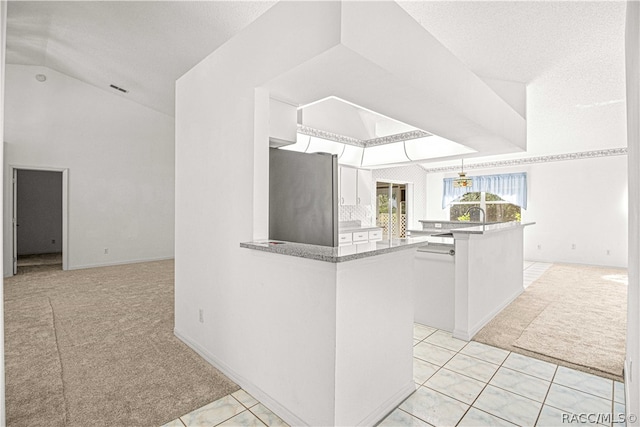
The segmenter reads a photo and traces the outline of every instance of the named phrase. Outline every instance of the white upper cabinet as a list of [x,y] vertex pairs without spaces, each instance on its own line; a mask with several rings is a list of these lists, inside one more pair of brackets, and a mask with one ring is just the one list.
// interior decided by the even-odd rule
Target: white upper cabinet
[[357,169],[346,167],[340,166],[339,169],[340,205],[355,205],[357,201],[357,189],[356,185],[357,177]]
[[269,111],[269,137],[270,147],[277,147],[295,144],[297,140],[297,107],[293,105],[289,104],[270,98]]
[[357,205],[368,205],[372,204],[372,184],[373,178],[371,170],[357,169]]
[[372,202],[372,172],[368,170],[357,169],[349,167],[340,166],[339,171],[340,205],[370,205]]

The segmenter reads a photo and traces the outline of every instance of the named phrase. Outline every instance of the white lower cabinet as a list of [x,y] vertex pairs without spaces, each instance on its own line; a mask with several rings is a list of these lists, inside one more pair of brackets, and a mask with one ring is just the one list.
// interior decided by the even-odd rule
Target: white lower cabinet
[[364,231],[362,232],[354,232],[353,235],[353,242],[361,242],[368,241],[368,231]]
[[368,240],[371,241],[377,241],[382,240],[382,230],[380,229],[376,229],[378,230],[369,231],[368,234]]
[[352,239],[353,233],[339,233],[339,244],[340,246],[345,245],[352,244]]
[[343,232],[339,233],[339,246],[349,245],[354,244],[359,244],[378,241],[382,239],[382,229],[375,228],[377,229],[368,229],[361,231],[357,231]]

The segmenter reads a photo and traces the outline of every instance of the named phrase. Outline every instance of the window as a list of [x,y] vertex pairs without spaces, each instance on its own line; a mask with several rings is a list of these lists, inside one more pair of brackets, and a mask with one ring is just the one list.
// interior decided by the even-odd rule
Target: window
[[521,217],[521,207],[504,200],[495,194],[484,192],[469,192],[450,204],[450,221],[482,221],[482,216],[479,211],[473,211],[470,215],[466,214],[471,207],[481,207],[486,213],[486,222],[520,221]]
[[468,192],[485,192],[499,197],[503,201],[507,201],[523,208],[527,210],[527,186],[526,173],[519,173],[492,175],[476,176],[470,176],[472,183],[472,187],[462,187],[456,188],[454,185],[454,178],[443,178],[443,189],[442,208],[444,209],[452,203],[464,196]]

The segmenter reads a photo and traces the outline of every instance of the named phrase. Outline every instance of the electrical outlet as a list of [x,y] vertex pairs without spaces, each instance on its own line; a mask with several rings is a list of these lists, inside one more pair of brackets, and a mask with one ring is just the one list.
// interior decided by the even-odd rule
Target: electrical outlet
[[51,242],[51,244],[55,244],[56,240],[54,239],[52,239]]
[[542,245],[540,244],[538,244],[537,247],[538,250],[541,250],[542,249]]
[[200,323],[204,323],[204,311],[203,309],[199,309],[199,314],[198,312],[199,317],[199,321]]
[[443,228],[442,227],[442,224],[440,223],[435,223],[434,226],[434,228],[439,229]]
[[109,254],[109,250],[108,248],[104,248],[104,253],[105,255]]
[[610,255],[610,251],[608,248],[606,251],[606,255]]
[[571,249],[574,250],[576,249],[576,245],[574,242],[571,246]]

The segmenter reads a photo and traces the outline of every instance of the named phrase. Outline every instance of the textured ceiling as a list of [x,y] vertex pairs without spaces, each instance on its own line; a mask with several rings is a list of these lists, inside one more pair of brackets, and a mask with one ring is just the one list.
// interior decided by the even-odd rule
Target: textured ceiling
[[[7,48],[6,63],[46,66],[106,90],[112,84],[129,90],[128,94],[115,93],[169,115],[174,115],[174,81],[269,8],[273,2],[223,1],[144,1],[140,2],[78,1],[61,2],[10,1],[8,5]],[[527,1],[496,2],[490,1],[452,2],[412,1],[400,3],[403,8],[446,46],[479,76],[528,83],[537,79],[549,70],[577,57],[583,62],[601,67],[602,78],[607,78],[607,54],[618,55],[623,46],[620,41],[624,28],[625,2]]]
[[611,50],[621,52],[623,47],[624,21],[626,6],[624,1],[602,1],[598,2],[572,1],[411,1],[399,3],[404,9],[479,76],[489,78],[529,83],[557,65],[579,55],[589,54],[594,58],[601,58],[602,53]]

